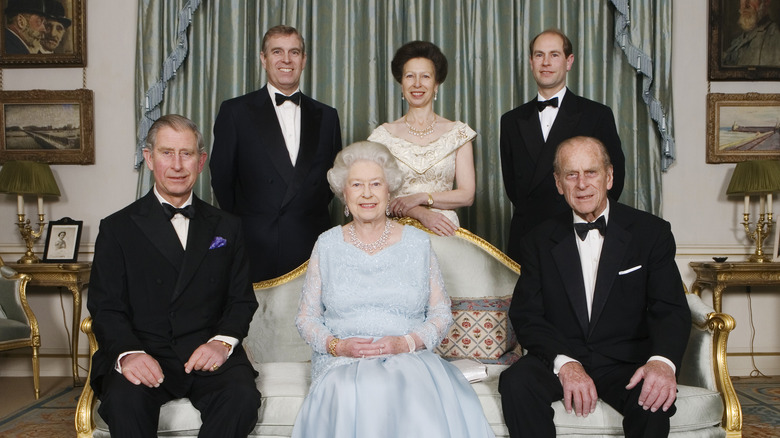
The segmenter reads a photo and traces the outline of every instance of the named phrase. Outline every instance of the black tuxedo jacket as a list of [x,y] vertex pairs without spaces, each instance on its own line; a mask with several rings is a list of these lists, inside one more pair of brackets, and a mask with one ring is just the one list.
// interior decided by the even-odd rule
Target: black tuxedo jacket
[[[181,363],[182,376],[166,374],[165,380],[183,378],[184,364],[197,347],[216,335],[231,336],[241,340],[247,335],[251,319],[258,305],[250,283],[239,219],[198,199],[192,199],[197,214],[190,220],[186,252],[182,247],[176,232],[155,195],[151,191],[147,195],[101,221],[91,273],[87,306],[93,320],[92,326],[100,347],[92,359],[91,377],[93,387],[99,395],[103,377],[113,369],[118,355],[128,351],[142,350],[154,357],[176,357]],[[251,366],[239,343],[228,360],[214,375],[234,366]]]
[[522,272],[515,289],[509,315],[520,344],[552,369],[556,355],[563,354],[580,361],[587,370],[618,363],[642,364],[655,354],[668,358],[679,368],[687,343],[691,322],[691,318],[680,275],[674,260],[675,246],[669,223],[649,214],[612,201],[599,264],[590,322],[588,318],[584,284],[571,211],[561,214],[537,227],[523,239],[519,260]]
[[214,124],[214,143],[210,162],[211,184],[220,207],[241,217],[247,242],[247,251],[250,261],[250,277],[253,282],[276,277],[293,270],[309,258],[317,237],[331,226],[328,206],[333,196],[325,177],[342,145],[339,119],[336,110],[303,95],[300,103],[301,117],[300,150],[294,167],[290,159],[273,103],[268,94],[267,86],[257,91],[223,102]]
[[553,165],[555,150],[558,144],[571,137],[584,135],[597,138],[605,144],[614,168],[614,182],[608,196],[617,201],[623,189],[625,174],[625,160],[612,111],[609,107],[576,95],[567,89],[546,143],[543,136],[535,97],[530,101],[504,114],[501,119],[500,140],[502,171],[506,193],[514,207],[507,249],[507,254],[517,261],[520,239],[535,226],[559,213],[570,210],[563,197],[557,192],[553,174]]

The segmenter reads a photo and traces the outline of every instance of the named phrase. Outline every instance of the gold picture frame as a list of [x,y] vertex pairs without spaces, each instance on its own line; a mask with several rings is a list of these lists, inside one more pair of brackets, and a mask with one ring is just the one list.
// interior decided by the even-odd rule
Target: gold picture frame
[[[767,9],[754,10],[746,5],[742,10],[740,0],[709,0],[709,33],[708,56],[708,74],[710,80],[780,80],[780,46],[778,42],[777,31],[780,24],[780,2],[772,2]],[[747,31],[741,26],[755,26]]]
[[94,122],[93,91],[86,89],[76,90],[46,90],[0,91],[0,164],[9,161],[27,160],[53,164],[94,164]]
[[762,94],[756,93],[736,94],[712,93],[707,95],[707,163],[733,163],[750,160],[763,159],[780,159],[780,94]]

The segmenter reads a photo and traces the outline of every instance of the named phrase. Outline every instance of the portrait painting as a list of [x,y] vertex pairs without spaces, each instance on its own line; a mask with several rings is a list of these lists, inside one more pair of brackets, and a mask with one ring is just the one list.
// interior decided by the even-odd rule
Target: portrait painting
[[761,94],[757,93],[737,94],[712,93],[707,96],[707,163],[737,162],[760,159],[780,159],[780,94]]
[[780,0],[710,0],[709,19],[709,46],[708,61],[709,79],[714,80],[780,80]]
[[76,262],[77,259],[83,221],[78,221],[66,217],[56,221],[49,222],[48,232],[44,249],[44,253],[43,262]]
[[4,28],[0,42],[0,67],[82,67],[86,65],[85,27],[84,16],[84,0],[0,0],[1,7],[0,12]]
[[94,164],[94,151],[93,128],[94,123],[93,106],[93,95],[91,90],[81,89],[69,91],[32,90],[24,91],[0,91],[0,163],[13,160],[27,160],[55,164]]

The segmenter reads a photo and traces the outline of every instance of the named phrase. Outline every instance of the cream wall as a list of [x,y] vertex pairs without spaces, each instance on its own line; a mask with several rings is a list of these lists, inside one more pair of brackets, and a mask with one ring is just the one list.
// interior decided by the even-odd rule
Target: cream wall
[[[734,164],[705,164],[707,72],[707,0],[674,1],[673,52],[673,71],[677,161],[663,177],[663,216],[672,223],[678,246],[678,263],[686,284],[691,285],[694,276],[687,263],[693,260],[709,260],[712,255],[728,255],[731,260],[743,260],[750,247],[737,220],[742,204],[739,200],[726,198],[724,194]],[[134,200],[137,174],[132,168],[135,138],[134,101],[135,37],[137,0],[126,0],[121,2],[89,1],[87,15],[88,47],[87,87],[95,92],[95,128],[96,164],[87,166],[58,165],[52,167],[64,196],[46,206],[47,220],[67,216],[84,221],[80,260],[91,260],[99,219]],[[30,301],[39,319],[42,331],[42,375],[69,375],[68,340],[64,326],[71,324],[70,293],[38,288],[32,291]],[[752,292],[752,313],[757,332],[754,341],[755,351],[780,352],[780,324],[775,316],[780,312],[779,288],[762,288]],[[4,69],[3,90],[21,90],[39,88],[65,90],[81,88],[82,69]],[[750,319],[748,298],[744,291],[728,290],[723,302],[723,309],[737,319],[737,327],[729,342],[730,353],[750,352]],[[0,215],[8,224],[0,229],[0,253],[6,261],[15,261],[23,251],[22,242],[13,226],[16,204],[12,196],[0,194]],[[778,83],[712,82],[711,92],[777,92]],[[29,355],[0,355],[0,375],[30,375]],[[780,375],[780,355],[757,357],[756,364],[765,374]],[[732,375],[747,375],[753,369],[748,357],[735,357],[728,359]],[[82,335],[79,354],[86,355],[86,342]],[[44,252],[40,243],[37,252]]]

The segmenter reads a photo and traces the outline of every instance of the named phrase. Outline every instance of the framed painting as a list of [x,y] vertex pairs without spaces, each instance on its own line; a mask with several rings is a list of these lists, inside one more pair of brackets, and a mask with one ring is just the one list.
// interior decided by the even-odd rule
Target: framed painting
[[76,262],[77,260],[83,222],[74,220],[68,217],[55,221],[50,221],[48,228],[48,232],[45,244],[43,262]]
[[780,80],[780,2],[764,0],[709,0],[709,24],[708,69],[710,80]]
[[712,93],[708,95],[707,106],[707,163],[732,163],[760,159],[780,159],[780,94],[760,94],[756,93],[738,94]]
[[86,39],[85,0],[0,0],[0,19],[4,26],[4,30],[0,39],[0,67],[86,67]]
[[0,163],[15,160],[25,160],[56,164],[94,164],[94,122],[93,91],[86,89],[60,91],[44,90],[10,91],[0,91]]

